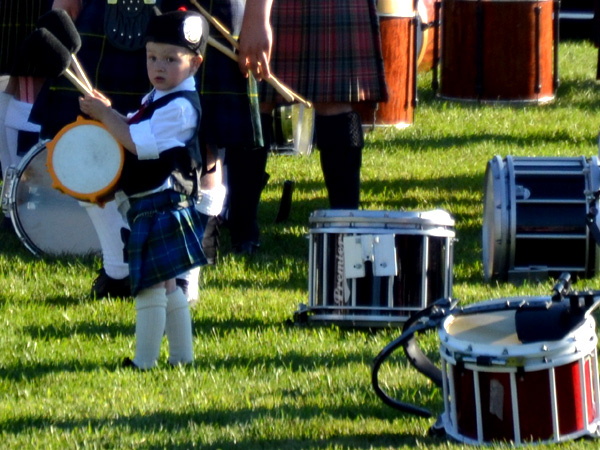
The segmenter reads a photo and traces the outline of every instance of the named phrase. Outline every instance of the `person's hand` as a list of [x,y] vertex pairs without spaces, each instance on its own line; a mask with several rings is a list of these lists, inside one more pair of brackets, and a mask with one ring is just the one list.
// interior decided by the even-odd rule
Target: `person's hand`
[[68,13],[72,20],[76,20],[82,8],[82,0],[54,0],[52,7],[52,9],[63,9]]
[[93,91],[91,95],[87,95],[84,97],[80,97],[79,102],[80,108],[82,112],[93,119],[98,120],[102,122],[107,113],[111,110],[111,105],[109,100],[103,95],[97,91]]
[[246,2],[246,9],[240,35],[239,50],[239,59],[238,64],[243,74],[247,76],[251,71],[258,80],[270,77],[270,72],[269,63],[272,45],[272,32],[269,21],[270,7],[270,1],[264,3],[258,0]]

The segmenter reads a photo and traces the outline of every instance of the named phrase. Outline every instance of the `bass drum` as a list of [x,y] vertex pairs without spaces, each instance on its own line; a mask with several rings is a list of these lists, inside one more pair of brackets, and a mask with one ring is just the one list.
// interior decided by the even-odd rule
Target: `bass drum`
[[440,47],[440,65],[441,83],[439,96],[451,100],[466,100],[496,102],[515,102],[546,103],[553,100],[557,83],[557,15],[554,10],[555,3],[549,0],[495,1],[460,0],[443,0],[441,4]]
[[486,166],[485,181],[482,245],[484,275],[487,280],[496,279],[514,281],[530,278],[545,278],[565,272],[584,277],[593,276],[599,269],[598,247],[586,224],[590,208],[588,194],[599,191],[600,171],[597,158],[573,157],[516,157],[508,156],[504,159],[496,155]]
[[45,141],[38,143],[27,153],[18,166],[8,168],[2,189],[2,210],[9,213],[16,233],[27,249],[37,256],[48,255],[83,255],[100,253],[100,244],[92,224],[85,210],[76,199],[62,193],[55,189],[46,164],[48,153]]

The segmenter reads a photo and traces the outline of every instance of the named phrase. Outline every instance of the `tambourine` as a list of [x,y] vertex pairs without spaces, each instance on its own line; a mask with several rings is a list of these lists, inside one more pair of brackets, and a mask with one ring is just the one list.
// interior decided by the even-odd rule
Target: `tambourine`
[[52,140],[47,143],[48,153],[47,164],[52,180],[52,186],[62,192],[82,201],[101,204],[107,201],[115,189],[121,174],[125,158],[124,149],[112,135],[104,125],[99,122],[78,117],[76,121],[62,128]]

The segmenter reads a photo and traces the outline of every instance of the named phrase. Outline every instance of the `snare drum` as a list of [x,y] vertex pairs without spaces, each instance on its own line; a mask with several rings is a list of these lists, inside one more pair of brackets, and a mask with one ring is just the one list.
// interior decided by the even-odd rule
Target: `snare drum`
[[292,105],[282,105],[275,107],[273,115],[273,140],[270,150],[275,153],[280,154],[309,155],[312,151],[314,134],[314,121],[315,113],[313,108],[307,108],[302,104],[297,103]]
[[517,157],[507,156],[504,160],[496,156],[488,162],[485,175],[485,183],[482,242],[484,275],[486,279],[517,280],[558,274],[564,272],[586,277],[593,276],[599,269],[598,247],[586,224],[586,217],[590,210],[587,195],[599,191],[600,173],[597,158],[573,157]]
[[81,255],[100,252],[100,244],[90,219],[84,209],[77,200],[54,189],[46,164],[48,155],[46,143],[42,142],[32,148],[23,158],[18,166],[8,168],[2,188],[2,210],[9,213],[16,233],[27,249],[39,257],[43,254],[58,255],[66,254]]
[[553,19],[554,2],[550,0],[499,0],[489,1],[467,0],[442,0],[441,7],[440,96],[448,99],[465,100],[523,102],[544,103],[553,100],[557,82],[557,28],[558,16]]
[[[597,433],[599,421],[598,399],[599,395],[595,322],[592,316],[584,317],[581,322],[562,339],[549,341],[537,340],[522,342],[519,337],[518,308],[502,310],[493,306],[511,303],[511,299],[500,299],[477,304],[482,307],[486,304],[497,311],[468,314],[450,315],[443,322],[439,330],[445,412],[442,415],[442,422],[447,434],[459,441],[470,444],[489,443],[493,441],[512,441],[518,445],[524,442],[543,441],[557,442]],[[530,320],[545,323],[545,309],[541,307]],[[533,299],[529,302],[551,302],[549,297]],[[535,319],[536,314],[540,314],[540,319]],[[523,299],[515,299],[518,304]]]
[[356,105],[356,110],[360,113],[364,126],[394,126],[398,128],[404,128],[413,123],[414,109],[416,103],[417,37],[417,21],[412,0],[390,0],[378,3],[378,11],[385,73],[389,96],[387,101],[374,104],[367,102],[361,102]]
[[76,121],[64,127],[47,145],[49,150],[48,157],[48,168],[55,188],[79,200],[95,203],[104,203],[114,191],[119,180],[124,162],[124,149],[103,125],[99,122],[78,117]]
[[309,253],[309,306],[301,305],[301,317],[309,321],[337,323],[342,325],[376,327],[402,324],[411,314],[422,309],[431,302],[451,295],[454,233],[454,221],[447,212],[440,210],[416,212],[349,210],[320,210],[313,213],[310,218]]

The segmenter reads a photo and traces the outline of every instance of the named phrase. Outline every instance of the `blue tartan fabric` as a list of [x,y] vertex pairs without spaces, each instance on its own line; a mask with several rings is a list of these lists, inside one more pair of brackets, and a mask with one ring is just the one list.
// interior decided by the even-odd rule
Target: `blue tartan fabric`
[[[332,102],[385,101],[387,97],[378,17],[374,0],[276,0],[273,4],[271,17],[274,39],[271,60],[271,71],[283,82],[292,89],[312,102]],[[265,83],[261,83],[261,100],[269,102],[283,100]]]
[[202,240],[204,231],[200,215],[187,196],[171,190],[167,190],[139,198],[130,198],[131,206],[127,216],[131,232],[126,243],[132,293],[136,295],[139,290],[173,278],[196,266],[201,266],[207,263],[202,247]]

